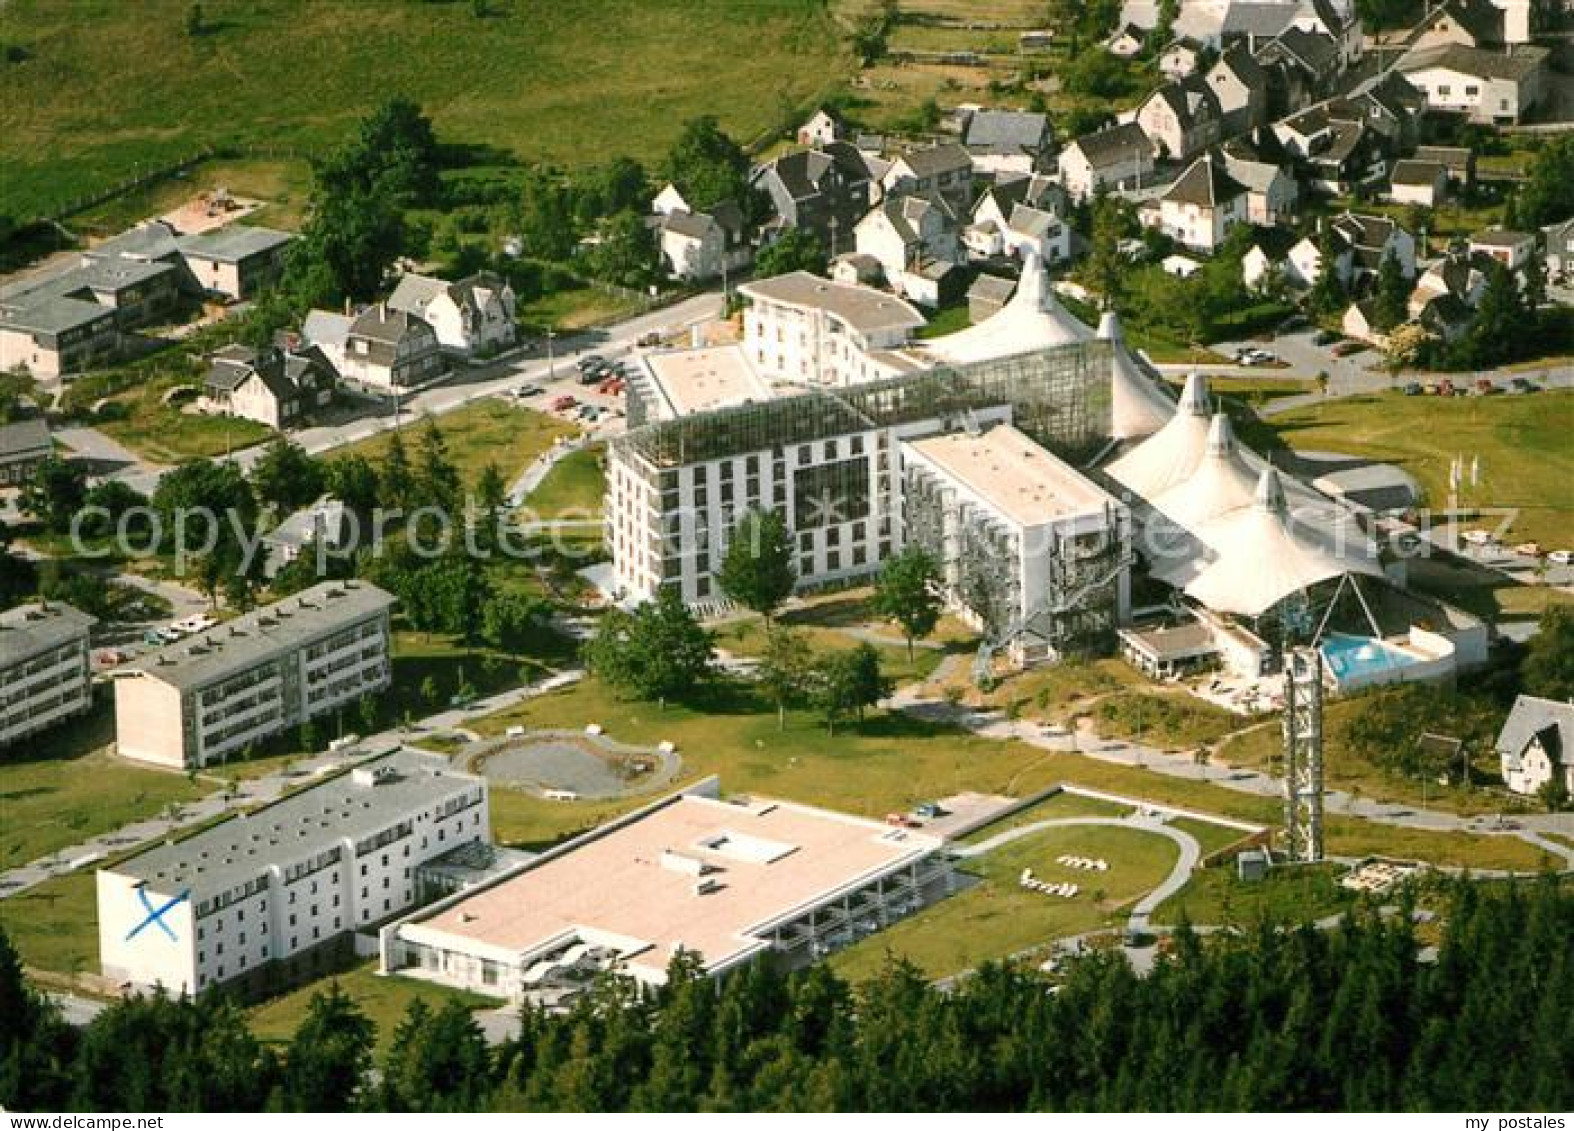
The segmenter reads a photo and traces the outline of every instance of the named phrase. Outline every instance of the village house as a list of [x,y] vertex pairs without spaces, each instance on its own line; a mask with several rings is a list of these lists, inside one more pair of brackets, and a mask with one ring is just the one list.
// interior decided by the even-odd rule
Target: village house
[[829,108],[821,107],[798,129],[796,137],[799,145],[813,147],[825,146],[841,140],[846,135],[846,128],[839,116]]
[[1476,159],[1474,151],[1467,147],[1421,145],[1416,147],[1412,155],[1413,160],[1434,162],[1444,167],[1447,174],[1450,191],[1466,192],[1474,187],[1476,170]]
[[1203,50],[1203,45],[1186,37],[1171,42],[1161,53],[1158,62],[1159,71],[1167,79],[1174,81],[1182,80],[1196,72],[1199,60]]
[[986,190],[974,205],[971,221],[961,234],[963,243],[973,257],[981,259],[1016,253],[1024,243],[1031,244],[1045,261],[1063,260],[1070,257],[1070,231],[1062,222],[1066,209],[1066,194],[1062,187],[1044,176],[1036,175],[997,183]]
[[1406,78],[1426,96],[1429,110],[1460,114],[1472,121],[1491,124],[1516,124],[1541,100],[1548,50],[1531,44],[1516,47],[1508,54],[1451,44],[1408,53],[1397,65]]
[[[1333,268],[1342,284],[1354,291],[1376,276],[1384,258],[1392,251],[1406,277],[1413,278],[1416,272],[1414,237],[1395,221],[1387,217],[1346,212],[1329,221],[1329,237],[1335,256]],[[1298,287],[1309,288],[1315,284],[1323,270],[1322,255],[1317,239],[1308,236],[1295,243],[1286,258],[1285,273],[1287,281]]]
[[323,312],[327,317],[308,318],[303,330],[309,341],[323,348],[324,354],[337,367],[340,378],[376,392],[396,392],[427,384],[445,372],[446,364],[435,331],[422,317],[378,303],[349,319]]
[[1125,59],[1133,58],[1142,51],[1146,41],[1147,34],[1146,30],[1133,24],[1127,23],[1118,28],[1114,34],[1106,41],[1107,50],[1117,57]]
[[43,418],[34,418],[0,425],[0,486],[18,486],[30,480],[38,467],[52,455],[53,444],[49,427]]
[[928,285],[907,279],[911,275],[921,275],[931,264],[959,264],[963,258],[956,221],[945,202],[937,198],[906,195],[887,198],[860,221],[855,230],[856,251],[879,260],[887,285],[919,302],[924,300],[918,292],[927,292]]
[[770,197],[774,215],[766,233],[768,239],[772,229],[800,228],[814,233],[832,258],[849,248],[854,225],[867,213],[872,201],[871,171],[866,156],[847,142],[837,142],[824,147],[785,154],[756,169],[752,184]]
[[659,243],[663,263],[671,277],[690,282],[705,282],[745,268],[752,259],[752,251],[745,237],[742,213],[730,200],[717,206],[708,213],[692,213],[676,209],[662,217],[659,229]]
[[1512,792],[1534,796],[1555,778],[1561,781],[1566,792],[1574,792],[1574,704],[1522,694],[1517,697],[1494,745],[1500,758],[1503,781]]
[[516,300],[512,287],[494,272],[483,271],[452,283],[439,278],[410,273],[402,276],[388,299],[389,308],[419,316],[431,326],[443,348],[467,357],[484,356],[508,349],[515,343],[517,330],[515,322]]
[[908,151],[895,157],[878,182],[883,197],[910,195],[924,197],[938,195],[958,214],[966,214],[972,203],[974,167],[967,150],[958,143],[944,143]]
[[1217,143],[1221,136],[1220,105],[1203,77],[1195,75],[1181,81],[1167,83],[1156,90],[1139,106],[1134,119],[1150,140],[1161,159],[1186,161]]
[[1053,167],[1054,142],[1048,115],[1041,113],[980,109],[969,116],[963,137],[963,143],[977,172],[992,177],[1023,176],[1046,171]]
[[1058,164],[1062,186],[1071,199],[1080,201],[1093,195],[1101,186],[1117,190],[1140,184],[1154,176],[1154,146],[1140,125],[1134,120],[1077,138],[1062,150]]
[[1482,49],[1499,49],[1509,44],[1528,43],[1531,38],[1531,0],[1502,0],[1501,5],[1485,0],[1443,0],[1431,9],[1426,20],[1414,30],[1406,45],[1414,50],[1453,45]]
[[1476,232],[1470,237],[1468,245],[1471,254],[1484,256],[1504,264],[1510,271],[1517,272],[1522,271],[1536,253],[1538,242],[1535,234],[1496,228]]
[[1541,233],[1541,242],[1549,275],[1554,278],[1563,277],[1574,271],[1574,217],[1562,222],[1544,227]]
[[1188,249],[1210,254],[1221,245],[1230,229],[1239,223],[1247,222],[1247,189],[1229,175],[1222,160],[1209,154],[1193,162],[1159,199],[1159,228]]
[[311,413],[330,404],[336,380],[330,364],[320,350],[309,348],[299,352],[271,348],[261,351],[235,343],[211,354],[198,406],[201,411],[251,420],[279,431],[298,424]]
[[1206,81],[1218,104],[1222,119],[1223,136],[1233,136],[1267,123],[1269,75],[1242,43],[1226,49],[1206,74]]
[[1234,139],[1222,146],[1220,151],[1228,175],[1247,189],[1247,220],[1252,224],[1266,227],[1290,223],[1295,217],[1299,199],[1299,183],[1272,133],[1267,133],[1261,143],[1254,144],[1244,139]]
[[1394,203],[1413,204],[1434,208],[1444,202],[1447,193],[1448,177],[1447,169],[1435,162],[1407,159],[1395,162],[1390,174],[1390,186],[1387,198]]

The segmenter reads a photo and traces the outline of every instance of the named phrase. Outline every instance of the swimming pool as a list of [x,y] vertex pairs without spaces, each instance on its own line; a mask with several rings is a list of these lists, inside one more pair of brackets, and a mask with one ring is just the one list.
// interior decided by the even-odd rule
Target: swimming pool
[[1330,633],[1324,640],[1320,648],[1327,666],[1338,684],[1354,681],[1366,682],[1383,673],[1391,672],[1416,662],[1416,658],[1377,639],[1340,633]]

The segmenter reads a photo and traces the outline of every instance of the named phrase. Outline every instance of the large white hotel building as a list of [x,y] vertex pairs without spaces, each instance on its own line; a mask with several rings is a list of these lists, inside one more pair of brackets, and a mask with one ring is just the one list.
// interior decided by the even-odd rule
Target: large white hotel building
[[390,594],[361,580],[326,582],[158,651],[115,678],[118,752],[125,757],[173,767],[195,767],[222,760],[278,732],[382,690],[390,683]]
[[25,604],[0,613],[0,748],[87,711],[92,706],[91,675],[88,640],[95,619],[68,605],[54,602],[47,604]]
[[162,986],[171,993],[196,993],[227,982],[246,990],[268,988],[341,959],[351,948],[353,934],[407,911],[422,897],[420,865],[465,846],[491,842],[485,779],[453,770],[443,757],[399,749],[182,840],[160,845],[97,872],[97,898],[101,963],[104,976],[137,989]]

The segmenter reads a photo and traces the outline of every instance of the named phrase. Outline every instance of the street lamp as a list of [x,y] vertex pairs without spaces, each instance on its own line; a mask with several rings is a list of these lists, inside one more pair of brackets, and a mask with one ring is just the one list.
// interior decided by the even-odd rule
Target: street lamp
[[548,324],[545,334],[547,346],[549,365],[548,378],[549,382],[555,379],[555,364],[554,345],[555,333]]

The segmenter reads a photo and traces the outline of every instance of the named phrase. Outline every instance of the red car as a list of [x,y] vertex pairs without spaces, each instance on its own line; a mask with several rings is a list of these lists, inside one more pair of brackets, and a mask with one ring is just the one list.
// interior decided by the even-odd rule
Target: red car
[[577,400],[574,396],[567,394],[563,394],[553,400],[550,406],[551,410],[557,412],[562,412],[567,411],[573,408],[578,404]]

